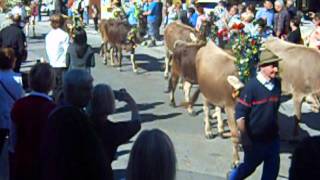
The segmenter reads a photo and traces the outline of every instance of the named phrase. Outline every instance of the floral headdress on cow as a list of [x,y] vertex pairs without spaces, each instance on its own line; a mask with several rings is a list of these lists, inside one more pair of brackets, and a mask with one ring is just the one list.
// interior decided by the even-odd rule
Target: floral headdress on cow
[[240,80],[244,83],[248,81],[250,77],[254,76],[256,72],[256,65],[258,64],[261,44],[261,37],[257,35],[253,36],[243,31],[244,26],[240,24],[237,24],[233,25],[233,28],[239,30],[239,33],[237,38],[236,38],[232,47],[234,53],[236,58],[235,64],[238,70]]

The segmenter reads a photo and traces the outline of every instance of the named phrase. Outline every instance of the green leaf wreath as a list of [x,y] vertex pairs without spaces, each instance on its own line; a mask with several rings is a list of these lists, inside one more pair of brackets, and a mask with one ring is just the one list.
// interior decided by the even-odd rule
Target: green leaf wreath
[[257,63],[258,65],[260,51],[259,50],[261,46],[261,38],[258,36],[250,36],[250,35],[243,32],[240,32],[238,37],[235,41],[234,45],[232,47],[234,53],[236,58],[235,64],[238,70],[239,74],[240,80],[245,83],[248,81],[251,76],[251,73],[255,70]]

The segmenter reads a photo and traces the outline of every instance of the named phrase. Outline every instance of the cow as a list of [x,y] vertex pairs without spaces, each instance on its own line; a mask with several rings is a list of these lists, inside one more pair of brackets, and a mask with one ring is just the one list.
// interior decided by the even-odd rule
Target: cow
[[[218,131],[221,136],[223,136],[223,122],[221,116],[221,108],[224,108],[227,115],[227,122],[231,132],[231,138],[233,145],[233,164],[235,165],[239,163],[239,154],[238,149],[239,141],[237,135],[236,137],[237,127],[236,122],[234,118],[236,99],[232,96],[233,88],[228,82],[227,79],[230,76],[238,76],[237,68],[234,63],[236,59],[225,51],[220,48],[211,41],[209,41],[206,46],[202,47],[198,52],[196,56],[196,71],[199,87],[194,96],[198,96],[200,92],[203,94],[203,104],[205,129],[204,129],[206,137],[210,138],[214,136],[212,131],[211,125],[209,119],[209,105],[213,104],[217,106],[216,109],[218,114],[217,118],[218,122]],[[191,101],[195,101],[197,99],[193,96]]]
[[302,45],[298,45],[283,41],[277,38],[272,38],[265,42],[265,47],[271,50],[275,54],[281,58],[282,60],[279,65],[280,69],[280,76],[282,80],[282,91],[288,94],[292,94],[294,105],[295,117],[294,115],[295,123],[294,135],[298,135],[298,131],[299,123],[301,120],[301,110],[302,104],[306,97],[310,97],[312,104],[312,110],[316,112],[319,111],[320,104],[319,101],[318,96],[320,92],[320,51],[316,49],[306,47]]
[[195,43],[190,42],[188,43],[184,41],[180,40],[178,40],[174,43],[174,47],[172,56],[172,60],[171,75],[168,82],[168,90],[170,93],[170,105],[174,107],[176,106],[174,93],[178,83],[180,77],[184,80],[184,87],[185,99],[187,106],[187,110],[190,115],[195,115],[195,114],[192,108],[192,105],[187,102],[191,101],[189,100],[190,92],[192,85],[193,84],[197,84],[197,79],[195,63],[195,58],[197,53],[200,48],[204,46],[206,42],[202,41]]
[[198,32],[193,28],[182,23],[178,21],[176,21],[171,23],[165,28],[164,33],[164,37],[165,55],[166,53],[165,60],[165,67],[164,76],[166,80],[169,76],[170,66],[173,50],[174,48],[174,44],[177,40],[181,40],[187,42],[196,42],[199,40],[205,40],[205,34],[200,32]]
[[[119,64],[119,68],[121,71],[122,61],[122,49],[127,50],[125,51],[130,51],[130,60],[132,64],[132,68],[134,72],[137,72],[137,68],[134,57],[135,51],[136,46],[142,41],[142,37],[146,34],[146,27],[143,21],[139,19],[138,26],[135,28],[131,27],[126,20],[114,19],[110,19],[106,20],[104,19],[100,21],[99,27],[103,42],[103,51],[105,54],[105,63],[107,62],[108,56],[110,53],[111,65],[114,65],[114,56],[115,50],[117,53],[117,59]],[[109,53],[108,45],[110,45],[111,52]]]

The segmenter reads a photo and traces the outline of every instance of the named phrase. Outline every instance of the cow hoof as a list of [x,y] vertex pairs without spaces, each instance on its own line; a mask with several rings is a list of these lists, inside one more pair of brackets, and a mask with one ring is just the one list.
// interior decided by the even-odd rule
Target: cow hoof
[[168,76],[164,76],[164,79],[167,80],[168,80]]
[[107,61],[104,61],[103,64],[106,65],[107,65]]
[[175,108],[176,107],[176,103],[174,102],[170,102],[169,106],[170,104],[170,106]]
[[193,117],[195,117],[197,115],[195,111],[190,111],[192,112],[188,112],[189,115]]
[[219,132],[218,134],[220,138],[225,139],[227,137],[225,137],[223,132]]
[[208,139],[212,139],[216,136],[211,132],[207,133],[206,132],[205,137]]
[[171,90],[167,89],[163,91],[165,92],[163,93],[167,93],[166,94],[171,92],[169,91]]

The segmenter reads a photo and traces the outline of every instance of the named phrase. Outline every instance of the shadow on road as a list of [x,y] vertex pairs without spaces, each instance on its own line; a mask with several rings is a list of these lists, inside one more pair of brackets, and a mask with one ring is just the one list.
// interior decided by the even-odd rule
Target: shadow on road
[[[293,153],[294,150],[300,141],[305,138],[310,136],[308,132],[300,127],[301,126],[301,122],[298,129],[299,134],[296,136],[293,135],[295,124],[294,118],[281,113],[278,113],[279,120],[279,130],[281,142],[280,147],[280,152],[283,153]],[[310,119],[309,119],[310,121],[312,120]]]
[[173,113],[161,115],[157,115],[152,113],[142,113],[141,115],[140,113],[142,123],[155,121],[158,120],[164,120],[168,119],[173,118],[182,114],[183,113]]
[[143,74],[147,72],[162,71],[163,69],[163,65],[164,65],[161,61],[165,60],[163,59],[165,58],[155,58],[151,56],[144,54],[136,54],[135,57],[137,64],[139,68],[144,70],[146,71],[139,72],[139,74]]
[[[164,104],[164,102],[155,102],[153,103],[147,103],[137,104],[138,106],[139,111],[143,111],[151,109],[153,109],[157,106]],[[128,105],[127,104],[122,107],[116,109],[116,113],[121,113],[129,111]]]

